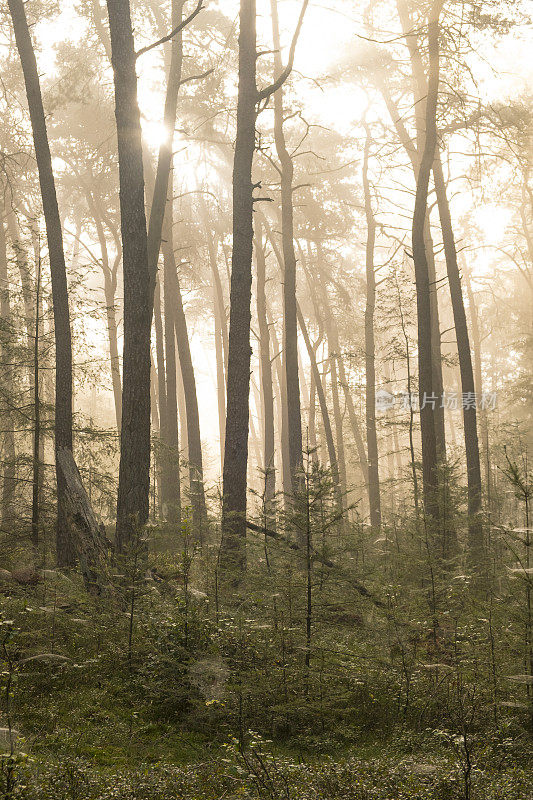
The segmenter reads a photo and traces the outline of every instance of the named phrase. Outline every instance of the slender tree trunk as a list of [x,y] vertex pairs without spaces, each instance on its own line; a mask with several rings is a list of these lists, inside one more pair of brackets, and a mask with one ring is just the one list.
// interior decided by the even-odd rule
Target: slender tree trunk
[[120,372],[120,362],[118,344],[118,327],[116,317],[116,277],[111,279],[104,277],[104,288],[109,346],[110,365],[117,431],[120,433],[121,429],[122,405],[122,384]]
[[416,516],[418,520],[419,512],[419,496],[418,477],[416,467],[416,459],[414,441],[414,407],[411,401],[412,395],[412,379],[411,366],[410,345],[407,327],[403,308],[401,292],[399,284],[396,278],[396,284],[398,299],[398,307],[400,315],[401,328],[405,343],[406,373],[407,371],[407,395],[409,399],[409,441],[410,463],[413,482],[413,493]]
[[285,378],[286,378],[280,347],[274,324],[269,320],[269,328],[272,340],[276,370],[276,374],[278,386],[278,416],[280,436],[280,443],[282,474],[282,485],[285,502],[290,495],[292,480],[291,479],[289,450],[288,435],[288,421]]
[[338,386],[339,383],[337,369],[337,353],[335,349],[332,345],[330,337],[328,335],[328,357],[330,366],[331,384],[331,392],[336,439],[336,448],[339,472],[340,487],[342,496],[342,505],[344,510],[346,506],[347,486],[347,478],[344,443],[343,425]]
[[237,115],[237,134],[235,148],[233,174],[233,244],[230,301],[230,314],[224,473],[223,480],[222,539],[220,553],[221,573],[238,575],[246,569],[246,524],[249,405],[251,352],[250,340],[253,231],[253,207],[252,166],[255,144],[256,105],[258,98],[256,82],[256,0],[241,0],[240,9],[239,54],[239,81]]
[[[32,279],[29,267],[27,255],[19,234],[16,215],[13,209],[9,207],[6,211],[7,228],[17,267],[20,276],[24,309],[28,349],[31,350],[33,345],[33,327],[35,315]],[[31,384],[33,369],[30,366],[30,384]]]
[[440,522],[438,460],[435,406],[440,405],[440,398],[435,396],[432,343],[431,295],[428,261],[424,236],[429,182],[437,141],[436,118],[439,84],[439,15],[443,0],[438,0],[432,4],[428,26],[429,70],[426,109],[426,136],[418,173],[412,229],[412,242],[417,296],[419,387],[424,497],[426,513],[429,518]]
[[[405,0],[397,0],[398,12],[410,57],[411,69],[411,80],[415,112],[416,146],[413,142],[402,120],[401,115],[384,82],[378,79],[379,87],[400,140],[410,159],[416,182],[420,165],[425,137],[425,128],[424,109],[427,93],[427,81],[419,47],[418,32],[412,22]],[[431,233],[429,212],[424,220],[424,239],[428,266],[430,289],[430,306],[432,333],[432,356],[434,391],[440,398],[443,390],[440,326],[433,239]],[[444,409],[439,402],[435,412],[437,449],[439,460],[443,465],[446,461],[446,446],[444,416]]]
[[191,353],[186,320],[175,262],[173,248],[169,248],[168,257],[174,262],[172,272],[175,277],[175,288],[174,292],[175,308],[175,325],[180,367],[182,375],[186,409],[188,453],[190,484],[191,501],[193,516],[193,527],[196,535],[201,536],[202,527],[205,523],[206,511],[203,477],[203,470],[202,449],[196,383]]
[[33,548],[37,550],[39,543],[40,511],[41,467],[41,414],[39,384],[40,380],[39,372],[40,368],[40,327],[39,322],[41,279],[41,261],[39,252],[37,264],[34,335],[33,358],[33,380],[34,420],[33,443],[32,484],[32,513],[31,536]]
[[[280,393],[281,408],[282,412],[280,420],[282,467],[282,480],[283,490],[286,506],[292,492],[292,479],[290,463],[288,410],[286,376],[284,362],[274,326],[270,326],[275,354],[277,375]],[[282,274],[284,269],[283,258],[266,218],[262,215],[262,219],[266,232]]]
[[44,216],[46,225],[52,289],[56,354],[55,419],[56,472],[58,508],[56,538],[58,562],[60,566],[71,566],[75,560],[73,543],[67,524],[65,484],[61,471],[57,466],[57,452],[63,448],[72,451],[73,442],[72,427],[72,353],[67,281],[62,232],[46,125],[36,60],[26,18],[23,0],[8,0],[17,45],[23,70],[39,177]]
[[[341,353],[337,323],[328,296],[326,285],[327,278],[322,269],[324,260],[320,245],[317,239],[317,247],[319,258],[319,272],[320,280],[313,280],[312,274],[307,266],[304,251],[300,248],[300,254],[306,273],[310,290],[314,298],[316,286],[320,291],[322,304],[324,309],[324,315],[327,321],[327,331],[328,339],[336,355],[339,382],[343,388],[350,424],[356,445],[362,476],[368,492],[368,465],[362,433],[347,379],[343,358]],[[320,343],[320,339],[313,347],[315,354]],[[311,254],[311,243],[308,241],[308,250]],[[315,309],[317,309],[318,304],[314,301]]]
[[372,203],[368,173],[369,156],[371,137],[367,126],[364,154],[363,180],[367,229],[366,252],[366,295],[365,318],[365,363],[366,385],[365,395],[366,409],[366,428],[367,438],[370,521],[372,528],[379,530],[381,526],[381,500],[379,472],[379,460],[376,424],[376,381],[374,319],[376,295],[376,286],[374,268],[374,256],[376,228],[372,207]]
[[206,224],[206,231],[208,247],[208,256],[213,278],[214,337],[215,341],[216,372],[217,378],[217,396],[221,467],[221,475],[223,470],[224,458],[225,418],[226,413],[225,394],[226,385],[225,368],[227,353],[227,328],[223,293],[217,261],[217,246]]
[[122,402],[122,391],[120,369],[120,363],[118,347],[118,328],[116,318],[116,299],[117,275],[120,253],[117,254],[113,267],[110,266],[106,237],[99,211],[99,204],[94,199],[90,191],[86,190],[87,201],[92,213],[97,233],[101,254],[101,261],[104,279],[104,293],[106,305],[106,312],[109,346],[110,364],[117,430],[120,434],[121,426]]
[[178,417],[176,342],[175,338],[176,322],[177,295],[178,291],[176,267],[173,250],[172,204],[170,202],[167,206],[167,214],[165,218],[163,251],[164,257],[164,331],[166,374],[166,426],[164,446],[165,467],[164,471],[165,481],[164,493],[165,497],[167,520],[181,524],[181,494]]
[[364,483],[368,487],[369,476],[368,475],[368,464],[366,456],[365,448],[358,416],[355,407],[346,374],[343,358],[340,354],[338,358],[339,381],[343,388],[346,402],[350,424],[356,445],[358,455],[358,459]]
[[[151,361],[151,380],[150,385],[151,407],[151,416],[153,435],[155,441],[160,441],[160,428],[158,392],[158,376],[152,352],[150,355]],[[161,460],[159,456],[154,459],[154,473],[155,477],[154,486],[153,514],[154,518],[163,516],[162,495],[162,489]]]
[[257,227],[255,251],[257,267],[257,312],[259,332],[259,339],[263,417],[263,469],[265,474],[264,493],[264,505],[267,522],[267,527],[271,527],[275,519],[273,508],[276,486],[275,458],[274,400],[271,357],[270,352],[270,334],[267,317],[266,292],[266,261],[263,246],[262,231],[260,223]]
[[[482,360],[481,351],[481,338],[477,306],[471,283],[469,269],[465,263],[463,271],[468,300],[470,316],[472,337],[472,345],[474,357],[474,379],[477,396],[481,397],[483,393]],[[489,429],[486,408],[480,407],[479,412],[485,475],[485,483],[487,495],[487,506],[490,512],[491,506],[492,472],[490,456]]]
[[[161,244],[163,227],[166,210],[169,180],[171,172],[174,131],[176,119],[178,97],[181,80],[183,55],[181,31],[171,39],[171,54],[165,101],[163,124],[168,134],[160,145],[149,219],[147,238],[148,264],[150,275],[150,283],[152,296],[154,291],[157,275],[157,266]],[[171,24],[173,29],[178,25],[181,19],[184,0],[172,0],[172,15]]]
[[484,560],[484,544],[481,511],[482,492],[481,483],[481,472],[477,426],[477,409],[475,385],[468,329],[454,234],[440,155],[437,151],[433,165],[433,172],[441,225],[456,337],[463,398],[470,398],[470,403],[463,402],[463,418],[467,471],[468,505],[468,527],[470,555],[474,566],[481,567]]
[[0,217],[0,317],[3,323],[2,361],[3,365],[2,374],[7,400],[3,417],[3,472],[1,519],[3,531],[8,531],[14,520],[14,500],[16,488],[16,455],[14,426],[15,420],[10,406],[13,401],[9,396],[13,389],[13,370],[11,365],[13,360],[12,345],[11,339],[13,322],[11,315],[7,252],[4,222]]
[[[283,294],[284,328],[283,351],[286,382],[289,452],[292,492],[296,488],[302,465],[302,440],[300,394],[298,367],[298,347],[296,301],[296,259],[294,241],[293,179],[294,169],[293,162],[286,145],[284,126],[283,89],[281,86],[274,95],[274,134],[276,150],[280,163],[281,195],[281,217],[283,264]],[[277,0],[271,0],[271,6],[275,69],[278,76],[282,73],[281,45],[280,41]]]
[[317,441],[316,428],[316,398],[317,394],[315,372],[311,370],[309,386],[309,400],[308,423],[308,433],[309,445],[312,455],[313,462],[318,463]]
[[331,424],[324,390],[324,386],[321,379],[312,345],[302,312],[297,303],[297,310],[298,320],[304,341],[311,363],[311,368],[314,374],[317,391],[323,422],[328,453],[333,480],[335,486],[339,511],[342,509],[342,499],[340,477],[337,456]]
[[121,447],[117,509],[116,541],[119,552],[129,544],[138,528],[147,522],[149,510],[150,472],[150,347],[153,300],[153,283],[149,269],[144,192],[144,180],[140,118],[137,94],[136,61],[129,0],[107,0],[115,91],[115,109],[118,144],[121,224],[124,284],[124,342]]

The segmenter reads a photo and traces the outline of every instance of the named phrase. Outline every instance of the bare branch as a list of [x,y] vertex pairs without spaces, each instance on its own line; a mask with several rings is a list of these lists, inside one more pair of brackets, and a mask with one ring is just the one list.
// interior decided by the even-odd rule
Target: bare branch
[[204,7],[203,0],[199,0],[197,5],[193,12],[186,18],[181,21],[170,33],[151,44],[140,49],[135,55],[136,59],[142,55],[169,41],[188,25],[189,25]]
[[290,48],[288,61],[286,66],[279,76],[270,86],[258,91],[258,101],[266,100],[282,86],[288,78],[293,69],[296,46],[301,30],[307,8],[309,4],[309,0],[304,0],[296,28],[293,37]]

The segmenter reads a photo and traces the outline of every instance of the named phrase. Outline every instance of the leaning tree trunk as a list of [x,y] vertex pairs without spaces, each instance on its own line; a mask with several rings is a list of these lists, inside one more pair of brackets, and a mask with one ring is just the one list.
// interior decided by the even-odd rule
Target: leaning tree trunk
[[253,228],[252,166],[255,144],[256,105],[258,98],[256,82],[256,0],[241,0],[240,8],[239,59],[239,82],[237,112],[237,128],[233,172],[233,244],[231,278],[229,344],[227,386],[227,404],[223,482],[222,535],[220,553],[220,574],[238,576],[246,568],[246,515],[251,348],[250,344]]
[[131,541],[139,527],[147,522],[149,510],[150,473],[150,348],[153,295],[148,260],[140,115],[137,97],[136,59],[129,4],[128,0],[107,0],[115,91],[115,109],[118,143],[121,227],[123,254],[124,294],[124,333],[122,418],[116,537],[118,551],[123,550]]
[[[296,259],[294,241],[293,176],[294,170],[292,158],[286,146],[284,124],[283,87],[274,93],[274,136],[276,150],[280,164],[281,196],[281,220],[283,263],[283,313],[284,317],[283,340],[283,360],[286,378],[289,453],[292,493],[297,487],[302,467],[302,435],[300,393],[298,366],[298,350],[296,296]],[[274,52],[274,61],[276,73],[280,75],[283,71],[278,17],[277,0],[271,0],[271,6]]]
[[55,395],[55,439],[57,494],[57,521],[56,538],[58,562],[60,566],[71,566],[76,558],[67,520],[65,504],[66,499],[64,478],[57,464],[57,453],[62,449],[72,450],[73,443],[72,426],[72,353],[67,281],[62,232],[50,151],[37,66],[26,17],[23,0],[8,0],[17,45],[23,70],[35,150],[47,236],[52,288],[56,358]]
[[381,504],[379,470],[379,460],[376,425],[376,383],[374,319],[376,296],[376,285],[374,267],[374,256],[376,232],[376,226],[373,213],[368,172],[370,141],[370,133],[367,127],[364,153],[363,180],[367,229],[366,252],[366,296],[365,319],[365,364],[366,386],[365,396],[366,410],[366,422],[368,465],[368,486],[370,513],[370,521],[372,528],[379,530],[381,526]]
[[484,559],[484,549],[483,528],[481,514],[482,489],[481,484],[481,472],[477,426],[476,391],[469,336],[454,234],[440,155],[437,151],[433,165],[433,172],[442,233],[455,328],[463,398],[469,398],[469,402],[463,402],[463,418],[467,471],[469,549],[472,565],[476,568],[482,567]]
[[422,448],[422,465],[425,509],[427,516],[438,524],[440,520],[438,462],[435,406],[440,405],[440,398],[433,399],[435,391],[433,365],[431,307],[431,291],[424,232],[426,218],[429,182],[437,141],[436,115],[439,85],[439,15],[443,0],[438,0],[432,6],[428,27],[429,68],[426,107],[426,136],[418,173],[412,228],[412,242],[417,298],[419,389]]

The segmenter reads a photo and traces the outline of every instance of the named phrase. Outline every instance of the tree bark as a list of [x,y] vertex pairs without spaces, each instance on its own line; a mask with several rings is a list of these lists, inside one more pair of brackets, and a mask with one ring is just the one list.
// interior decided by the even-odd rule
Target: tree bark
[[125,0],[107,0],[115,91],[115,109],[118,145],[121,225],[124,284],[124,341],[121,446],[117,508],[116,542],[119,552],[129,544],[138,528],[147,522],[149,510],[150,473],[150,352],[151,324],[154,295],[148,260],[140,115],[137,97],[136,61],[129,2]]
[[246,515],[251,348],[250,343],[253,230],[253,203],[252,166],[255,144],[256,105],[258,98],[256,79],[256,0],[241,0],[240,8],[239,57],[239,80],[237,114],[237,134],[235,148],[233,174],[233,244],[231,278],[229,343],[227,389],[227,404],[223,482],[222,535],[220,553],[220,573],[238,578],[246,569]]
[[57,465],[57,454],[60,449],[66,449],[72,452],[73,441],[72,426],[72,358],[71,334],[66,269],[60,218],[37,65],[26,17],[23,0],[8,0],[18,50],[23,71],[38,169],[44,217],[46,225],[52,288],[56,356],[55,399],[55,435],[57,498],[57,516],[56,543],[59,566],[71,566],[75,559],[73,544],[69,532],[65,509],[65,487],[62,474]]

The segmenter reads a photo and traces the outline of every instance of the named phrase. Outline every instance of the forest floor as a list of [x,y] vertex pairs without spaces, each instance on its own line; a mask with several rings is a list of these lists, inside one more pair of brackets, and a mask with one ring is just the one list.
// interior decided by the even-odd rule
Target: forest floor
[[[230,800],[238,798],[301,800],[533,800],[533,775],[530,739],[526,732],[520,741],[498,729],[466,740],[443,729],[376,720],[376,724],[360,709],[362,722],[349,723],[332,703],[322,728],[305,716],[312,697],[300,699],[293,730],[269,737],[264,724],[267,696],[255,692],[271,690],[254,667],[237,674],[233,654],[240,648],[239,631],[215,631],[200,597],[185,605],[174,598],[169,600],[152,591],[138,596],[135,616],[129,604],[98,604],[88,598],[78,577],[47,570],[44,581],[19,572],[16,582],[6,570],[0,572],[0,705],[1,715],[0,798],[29,800]],[[232,670],[223,675],[222,695],[217,701],[216,678],[207,674],[215,697],[207,701],[198,666],[220,670],[221,651]],[[277,653],[266,645],[266,674]],[[237,712],[243,695],[247,718],[244,725]]]

